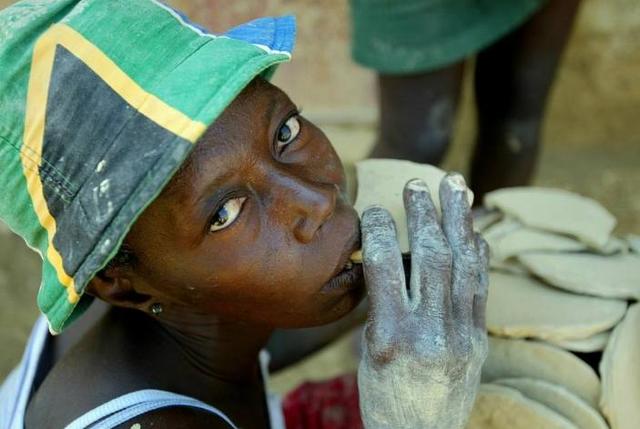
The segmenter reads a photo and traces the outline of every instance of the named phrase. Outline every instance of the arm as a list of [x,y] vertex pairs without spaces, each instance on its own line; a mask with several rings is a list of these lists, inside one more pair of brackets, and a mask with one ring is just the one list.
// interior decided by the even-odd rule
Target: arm
[[465,196],[466,186],[460,175],[449,175],[441,182],[442,225],[438,220],[428,189],[422,181],[413,180],[406,185],[404,194],[411,248],[411,276],[407,289],[393,221],[387,211],[375,206],[364,213],[362,225],[365,277],[370,299],[370,310],[363,340],[364,350],[358,373],[362,417],[367,429],[459,429],[464,427],[472,408],[479,383],[481,366],[487,354],[487,342],[484,318],[487,292],[488,249],[485,241],[473,232],[470,209]]

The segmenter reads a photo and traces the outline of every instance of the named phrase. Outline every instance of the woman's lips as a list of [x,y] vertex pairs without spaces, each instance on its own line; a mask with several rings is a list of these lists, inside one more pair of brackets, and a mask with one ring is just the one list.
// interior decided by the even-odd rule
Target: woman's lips
[[347,291],[359,288],[364,285],[363,276],[363,268],[361,264],[350,264],[350,267],[346,267],[336,275],[329,280],[322,288],[321,291],[327,293],[339,291]]
[[337,291],[338,290],[343,291],[352,289],[364,284],[363,268],[361,264],[361,256],[358,260],[357,256],[361,251],[360,233],[356,214],[354,217],[354,222],[351,235],[346,242],[331,276],[323,286],[321,292]]

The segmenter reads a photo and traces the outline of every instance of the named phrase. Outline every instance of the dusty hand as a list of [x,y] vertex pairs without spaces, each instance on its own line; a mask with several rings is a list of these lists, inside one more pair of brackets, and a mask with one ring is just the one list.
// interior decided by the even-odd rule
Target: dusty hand
[[472,407],[479,382],[481,366],[487,354],[485,312],[487,292],[488,248],[485,241],[473,231],[470,210],[466,197],[466,186],[461,175],[447,175],[440,184],[440,199],[442,207],[442,223],[440,223],[426,184],[418,180],[409,181],[404,190],[411,254],[410,284],[407,288],[393,220],[385,209],[374,207],[364,212],[362,223],[364,268],[370,303],[370,311],[365,329],[363,354],[358,373],[362,416],[366,429],[444,429],[464,427]]

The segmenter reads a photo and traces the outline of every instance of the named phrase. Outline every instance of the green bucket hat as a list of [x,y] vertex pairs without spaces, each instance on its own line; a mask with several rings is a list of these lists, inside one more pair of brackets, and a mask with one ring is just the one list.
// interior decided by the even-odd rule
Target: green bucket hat
[[222,35],[214,35],[188,21],[184,16],[156,0],[27,0],[0,11],[0,218],[43,258],[42,281],[38,295],[38,307],[47,317],[52,333],[60,333],[91,301],[83,293],[89,280],[114,256],[132,224],[146,206],[155,198],[189,154],[197,140],[247,84],[257,76],[270,77],[278,63],[290,60],[295,37],[294,17],[262,18],[235,28]]

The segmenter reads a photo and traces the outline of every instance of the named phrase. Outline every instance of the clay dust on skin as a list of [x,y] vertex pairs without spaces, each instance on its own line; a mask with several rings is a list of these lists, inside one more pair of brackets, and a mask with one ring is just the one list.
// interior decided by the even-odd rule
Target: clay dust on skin
[[390,366],[385,373],[389,377],[380,377],[380,373],[371,367],[372,363],[362,360],[358,372],[358,378],[362,387],[367,386],[360,390],[361,399],[360,403],[363,408],[363,416],[367,416],[371,422],[376,422],[381,429],[388,429],[400,427],[407,429],[419,429],[443,427],[442,410],[448,410],[451,414],[451,421],[455,422],[459,417],[459,411],[451,412],[450,392],[453,386],[443,368],[439,373],[430,372],[430,381],[427,386],[421,375],[425,368],[417,367],[415,359],[409,358],[397,359],[386,365]]

